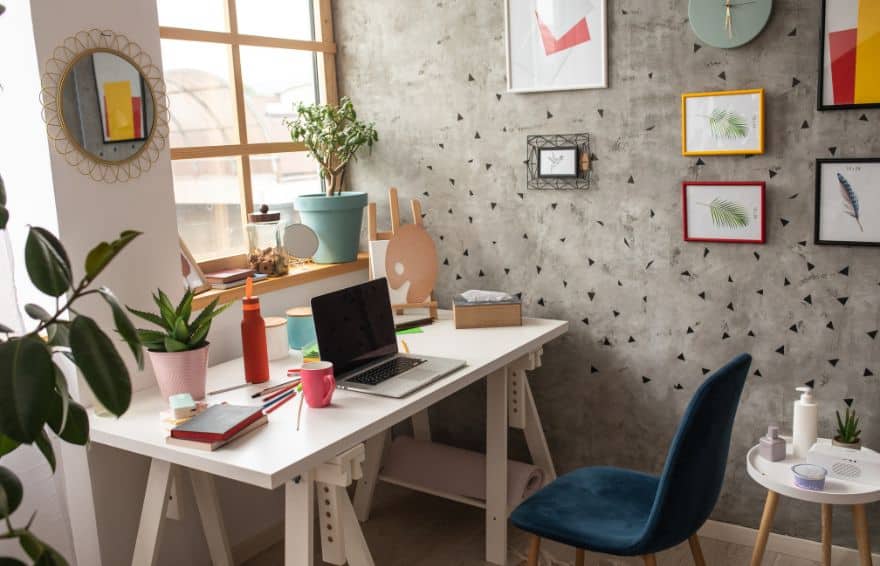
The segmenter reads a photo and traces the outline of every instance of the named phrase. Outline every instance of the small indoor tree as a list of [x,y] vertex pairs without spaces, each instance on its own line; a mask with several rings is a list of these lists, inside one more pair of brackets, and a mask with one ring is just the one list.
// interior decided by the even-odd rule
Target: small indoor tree
[[[84,407],[71,398],[62,369],[57,363],[57,356],[64,355],[77,367],[98,401],[113,415],[122,415],[128,408],[132,393],[129,372],[114,343],[96,321],[76,310],[77,301],[89,295],[101,296],[111,310],[117,335],[128,345],[139,367],[143,367],[142,346],[135,328],[113,293],[107,287],[94,287],[96,279],[118,254],[141,233],[127,230],[114,241],[100,243],[86,255],[82,277],[77,279],[65,248],[53,234],[41,227],[29,227],[25,248],[25,268],[34,287],[55,301],[53,313],[34,303],[24,304],[24,311],[33,321],[32,328],[24,333],[0,322],[0,460],[23,445],[34,445],[43,455],[54,472],[56,461],[49,435],[50,431],[66,442],[84,446],[89,440],[89,418]],[[62,556],[30,531],[34,515],[25,524],[15,525],[10,518],[24,499],[22,482],[12,470],[0,464],[0,518],[6,526],[0,529],[0,540],[16,540],[35,564],[51,566],[68,564]],[[0,177],[0,231],[5,231],[9,218],[5,187]],[[9,557],[0,557],[0,564],[7,566],[21,565],[22,561]]]
[[325,182],[326,196],[338,195],[342,190],[346,165],[356,157],[357,152],[364,146],[370,148],[379,139],[374,124],[359,121],[351,100],[347,97],[342,97],[338,106],[319,104],[306,105],[301,103],[297,106],[297,115],[295,119],[284,121],[290,131],[292,141],[305,144],[309,153],[319,164],[321,177]]

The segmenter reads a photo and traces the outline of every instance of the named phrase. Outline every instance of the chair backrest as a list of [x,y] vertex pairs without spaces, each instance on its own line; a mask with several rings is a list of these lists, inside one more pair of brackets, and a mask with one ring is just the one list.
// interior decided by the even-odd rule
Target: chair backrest
[[714,373],[699,387],[689,404],[671,444],[645,534],[655,541],[663,541],[663,546],[677,544],[692,535],[708,518],[716,503],[723,482],[733,425],[739,401],[752,359],[749,354],[740,354]]

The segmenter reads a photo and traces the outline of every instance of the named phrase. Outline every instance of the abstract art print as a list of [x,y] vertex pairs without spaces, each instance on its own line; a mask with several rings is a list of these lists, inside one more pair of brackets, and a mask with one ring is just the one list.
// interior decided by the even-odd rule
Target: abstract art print
[[880,216],[880,158],[865,158],[863,159],[821,159],[816,162],[815,244],[849,245],[856,246],[880,246],[880,225],[877,221]]
[[880,3],[875,0],[824,0],[821,25],[820,69],[818,95],[818,110],[824,110],[880,107],[880,19]]
[[765,182],[684,182],[682,186],[683,204],[683,229],[685,241],[744,243],[765,243]]
[[92,55],[93,68],[97,90],[98,106],[101,117],[104,143],[142,140],[146,139],[145,124],[146,120],[144,104],[143,81],[138,69],[127,60],[108,52],[97,52]]
[[508,91],[514,92],[534,92],[599,88],[607,88],[606,0],[505,0]]
[[764,89],[749,90],[697,93],[687,93],[682,95],[682,155],[732,155],[759,154],[764,152]]

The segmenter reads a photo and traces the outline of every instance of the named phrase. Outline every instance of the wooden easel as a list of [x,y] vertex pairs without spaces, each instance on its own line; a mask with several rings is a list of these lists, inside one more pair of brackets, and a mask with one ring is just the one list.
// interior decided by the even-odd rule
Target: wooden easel
[[[396,234],[400,226],[400,214],[397,188],[391,187],[389,191],[389,200],[391,227],[390,231],[379,232],[377,226],[377,212],[376,203],[372,202],[368,203],[368,235],[370,241],[389,240]],[[427,308],[432,319],[437,319],[438,304],[432,290],[429,302],[394,304],[392,306],[396,314],[403,314],[405,309]],[[410,206],[414,225],[421,226],[422,222],[420,201],[416,199],[411,199]]]

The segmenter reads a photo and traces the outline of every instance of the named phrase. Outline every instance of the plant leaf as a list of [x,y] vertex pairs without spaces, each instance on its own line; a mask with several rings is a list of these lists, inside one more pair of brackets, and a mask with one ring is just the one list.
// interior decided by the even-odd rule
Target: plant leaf
[[20,479],[10,469],[0,466],[0,519],[4,519],[9,515],[15,512],[21,503],[23,495],[23,489]]
[[188,321],[192,311],[192,306],[193,294],[191,290],[187,289],[176,310],[176,315],[186,323]]
[[119,334],[128,345],[137,363],[138,369],[143,369],[144,363],[143,348],[136,329],[115,296],[109,288],[105,287],[100,287],[99,292],[106,302],[110,305],[112,312],[116,329]]
[[129,306],[126,306],[126,309],[132,314],[142,319],[152,323],[166,330],[170,330],[170,326],[165,322],[163,318],[155,314],[133,308]]
[[10,557],[0,557],[0,566],[26,566],[24,563],[17,559]]
[[29,303],[24,306],[25,313],[33,319],[44,322],[48,322],[53,316],[41,306],[33,303]]
[[[5,184],[3,180],[2,175],[0,175],[0,206],[5,206],[7,202],[7,197],[5,188]],[[3,13],[2,9],[2,5],[0,5],[0,14]]]
[[85,262],[85,266],[86,276],[89,281],[94,280],[113,259],[120,252],[133,240],[142,234],[140,232],[128,230],[122,232],[119,238],[111,242],[101,242],[88,253]]
[[749,224],[748,216],[744,207],[738,203],[718,198],[715,198],[709,205],[710,214],[714,225],[716,226],[736,229],[747,227]]
[[30,227],[25,246],[25,262],[28,274],[33,283],[41,292],[54,297],[58,297],[68,291],[71,285],[72,277],[70,262],[64,247],[57,238],[45,229],[37,227]]
[[167,336],[164,339],[165,351],[170,352],[176,352],[188,350],[188,346],[184,343],[174,339],[173,337]]
[[76,363],[97,398],[112,414],[119,416],[127,410],[131,399],[131,385],[128,370],[111,341],[92,318],[80,315],[71,322],[70,335],[71,349]]
[[1,457],[11,452],[17,448],[20,444],[19,442],[3,434],[0,434],[0,457]]
[[745,118],[741,115],[731,110],[720,108],[716,108],[708,118],[710,131],[713,137],[717,139],[737,139],[746,137],[748,134],[748,129]]
[[56,461],[53,448],[44,428],[36,437],[35,443],[40,451],[46,459],[54,473],[56,466]]
[[0,230],[4,230],[8,224],[9,216],[9,211],[4,205],[0,205]]
[[188,341],[188,349],[195,349],[203,343],[210,329],[210,324],[205,324],[195,330],[191,336]]
[[0,343],[0,432],[19,442],[31,443],[42,428],[47,416],[49,399],[53,386],[54,367],[47,345],[37,338],[29,335],[23,338]]
[[188,339],[190,335],[190,331],[186,324],[182,318],[178,318],[175,323],[174,330],[172,336],[176,340],[185,343]]
[[173,330],[177,319],[176,312],[167,295],[162,291],[158,289],[158,296],[154,295],[154,299],[159,307],[162,318],[167,322],[167,326],[169,330]]
[[47,327],[48,341],[51,346],[69,347],[69,321],[55,321]]
[[[57,423],[57,427],[52,427],[56,434],[66,426],[69,411],[70,397],[66,378],[59,366],[54,365],[55,381],[55,390],[57,398],[60,403],[60,414]],[[55,407],[53,402],[47,417],[51,426],[52,415]]]
[[68,398],[68,413],[66,421],[62,429],[60,425],[60,418],[61,406],[63,403],[61,396],[56,392],[48,420],[49,427],[63,440],[69,443],[80,445],[84,445],[88,442],[90,429],[88,415],[85,409],[79,404]]

